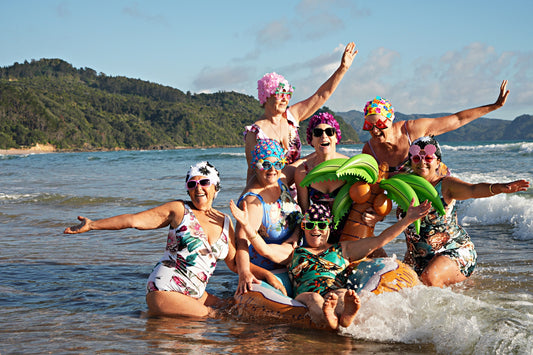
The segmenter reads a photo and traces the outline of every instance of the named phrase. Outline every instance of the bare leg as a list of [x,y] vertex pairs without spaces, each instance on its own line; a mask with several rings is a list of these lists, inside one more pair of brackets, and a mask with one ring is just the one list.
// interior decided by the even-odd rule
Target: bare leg
[[444,255],[438,255],[433,258],[429,264],[424,270],[420,276],[421,281],[428,286],[445,287],[468,279],[461,272],[455,261]]
[[339,320],[335,312],[335,309],[337,305],[338,299],[338,295],[332,292],[326,295],[323,305],[322,310],[325,318],[329,326],[333,329],[337,329],[339,324]]
[[151,291],[146,296],[146,301],[149,309],[148,314],[151,316],[178,316],[201,317],[216,317],[216,312],[213,308],[206,306],[217,303],[218,298],[205,292],[200,299],[196,299],[178,292],[168,291]]
[[340,317],[339,325],[343,327],[347,327],[352,324],[354,320],[357,313],[361,306],[359,297],[354,290],[347,290],[344,295],[344,309]]
[[304,292],[295,297],[295,300],[299,301],[307,306],[309,315],[311,319],[317,326],[321,327],[325,327],[329,328],[329,323],[325,316],[323,309],[324,302],[324,298],[320,294],[313,292]]

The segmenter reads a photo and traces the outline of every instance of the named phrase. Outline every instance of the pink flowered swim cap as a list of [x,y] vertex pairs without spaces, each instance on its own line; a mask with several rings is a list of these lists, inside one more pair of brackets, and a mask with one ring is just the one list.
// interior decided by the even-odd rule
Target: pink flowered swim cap
[[389,101],[379,96],[375,96],[377,97],[371,101],[367,102],[364,108],[364,114],[365,118],[370,115],[377,114],[381,115],[386,118],[390,119],[392,122],[394,119],[394,109]]
[[279,87],[281,91],[290,92],[290,93],[294,92],[294,89],[282,75],[272,72],[264,75],[258,82],[258,97],[262,106],[266,102],[267,98],[276,93]]
[[341,132],[340,127],[334,116],[327,112],[323,112],[313,116],[310,120],[307,130],[307,141],[311,146],[313,135],[313,130],[317,125],[322,124],[327,124],[333,127],[336,131],[337,143],[339,143],[341,139]]

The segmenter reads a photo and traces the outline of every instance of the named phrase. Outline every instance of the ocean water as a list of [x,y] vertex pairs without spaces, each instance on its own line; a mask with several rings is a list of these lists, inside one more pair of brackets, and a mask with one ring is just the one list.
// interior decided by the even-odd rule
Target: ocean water
[[[243,148],[132,151],[19,155],[0,155],[0,354],[23,353],[244,353],[263,352],[302,353],[459,354],[532,354],[533,336],[533,191],[460,202],[459,217],[475,243],[478,253],[478,266],[473,276],[462,284],[443,289],[420,286],[397,293],[363,296],[357,323],[338,333],[296,328],[281,324],[245,321],[232,317],[225,319],[145,318],[145,282],[152,268],[162,255],[166,242],[166,230],[93,231],[78,235],[62,235],[65,227],[77,224],[76,216],[81,215],[94,219],[140,211],[177,198],[185,199],[184,177],[189,165],[207,159],[220,170],[223,187],[214,205],[229,214],[229,200],[237,198],[243,189],[246,164]],[[523,178],[533,180],[533,142],[477,142],[442,145],[444,161],[456,176],[468,182],[504,182]],[[232,298],[238,278],[221,261],[207,289],[218,297]],[[406,240],[401,235],[384,249],[403,260]],[[350,156],[361,152],[362,145],[338,146],[339,151]],[[390,215],[377,228],[378,232],[394,222],[394,218]],[[304,154],[311,153],[310,147],[305,147]]]

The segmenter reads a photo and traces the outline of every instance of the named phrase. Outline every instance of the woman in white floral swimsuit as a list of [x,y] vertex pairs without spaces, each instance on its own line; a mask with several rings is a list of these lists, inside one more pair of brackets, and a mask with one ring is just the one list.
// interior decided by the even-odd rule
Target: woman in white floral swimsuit
[[[186,177],[186,185],[191,201],[187,202],[179,200],[169,202],[157,207],[134,214],[125,214],[94,221],[79,215],[80,224],[66,229],[63,233],[70,234],[82,233],[93,230],[116,230],[130,228],[144,230],[170,227],[164,256],[156,265],[148,279],[146,299],[150,315],[210,317],[217,316],[217,308],[223,304],[219,298],[205,291],[207,284],[215,269],[217,261],[223,259],[232,271],[237,272],[235,254],[234,230],[231,220],[228,216],[212,207],[212,203],[220,188],[219,172],[209,162],[201,162],[191,167]],[[258,267],[252,267],[251,272],[259,279],[264,279],[271,283],[279,283],[272,274]]]

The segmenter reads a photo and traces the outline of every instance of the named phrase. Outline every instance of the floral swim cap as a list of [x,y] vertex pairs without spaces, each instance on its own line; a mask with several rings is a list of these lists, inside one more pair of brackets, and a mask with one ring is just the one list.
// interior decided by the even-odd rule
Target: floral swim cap
[[294,89],[282,75],[272,72],[264,75],[258,82],[258,97],[262,106],[266,102],[267,98],[275,94],[277,90],[293,93]]
[[307,130],[307,141],[310,146],[312,141],[313,135],[313,130],[317,125],[322,124],[327,124],[331,126],[336,129],[337,142],[340,142],[341,138],[341,132],[340,127],[338,123],[331,113],[323,112],[313,116],[310,120]]
[[274,157],[286,164],[285,153],[279,142],[275,140],[271,139],[260,139],[257,143],[252,153],[252,159],[251,164],[252,168],[256,166],[256,163],[261,162],[269,157]]
[[319,204],[314,203],[309,207],[305,213],[304,218],[305,220],[312,221],[326,221],[331,222],[332,218],[331,212],[328,206],[327,205]]
[[220,184],[220,179],[218,170],[212,165],[206,161],[202,161],[190,167],[187,173],[185,180],[187,182],[196,176],[205,176],[210,180],[211,184],[215,186],[216,191],[215,196],[216,197],[221,187]]
[[394,109],[389,101],[379,96],[375,96],[377,97],[371,101],[367,102],[364,108],[364,115],[365,119],[368,115],[378,114],[392,121],[394,120]]

